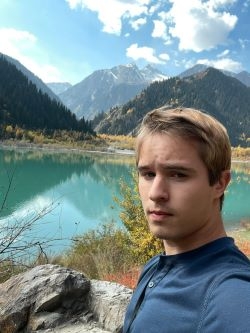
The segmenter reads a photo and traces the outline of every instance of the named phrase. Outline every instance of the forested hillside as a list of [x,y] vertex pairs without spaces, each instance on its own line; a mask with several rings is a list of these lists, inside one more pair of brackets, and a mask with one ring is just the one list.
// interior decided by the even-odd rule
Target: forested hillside
[[76,118],[65,106],[59,102],[51,99],[48,95],[41,92],[28,78],[11,63],[7,61],[4,56],[0,56],[0,122],[1,126],[7,125],[18,126],[27,129],[42,129],[53,130],[60,129],[81,131],[91,133],[93,133],[89,122],[85,121],[83,117],[79,122]]
[[228,130],[231,141],[233,145],[241,144],[243,147],[247,145],[246,139],[250,137],[250,89],[236,79],[227,76],[218,70],[212,68],[208,68],[203,72],[183,79],[177,78],[171,78],[167,80],[153,83],[138,96],[124,105],[123,107],[117,108],[112,108],[107,114],[103,114],[103,119],[94,120],[93,123],[99,133],[118,134],[133,134],[145,114],[152,109],[166,105],[170,107],[177,107],[177,106],[198,108],[214,116],[224,124]]

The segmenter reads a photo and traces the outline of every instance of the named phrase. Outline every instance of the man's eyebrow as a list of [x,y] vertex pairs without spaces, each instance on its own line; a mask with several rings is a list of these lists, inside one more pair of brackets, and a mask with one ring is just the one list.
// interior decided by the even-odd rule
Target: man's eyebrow
[[137,165],[137,170],[140,171],[146,170],[150,169],[150,167],[146,165],[142,165],[142,166]]
[[162,167],[165,169],[170,170],[186,171],[189,172],[195,172],[195,169],[190,166],[185,166],[177,164],[168,164]]
[[137,166],[137,171],[140,173],[153,169],[148,165],[143,165],[141,166]]
[[[194,168],[187,166],[185,166],[177,164],[165,164],[167,165],[162,165],[162,168],[166,170],[173,171],[171,170],[179,171],[183,171],[187,172],[194,173],[196,172]],[[138,164],[137,169],[140,172],[151,169],[152,168],[148,165],[143,165],[139,166]]]

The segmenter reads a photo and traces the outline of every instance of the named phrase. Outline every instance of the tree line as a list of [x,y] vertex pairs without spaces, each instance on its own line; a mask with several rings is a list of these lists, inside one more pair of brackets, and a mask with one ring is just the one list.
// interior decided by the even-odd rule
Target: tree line
[[71,130],[84,132],[94,134],[94,132],[89,121],[87,121],[83,118],[79,120],[76,119],[76,116],[59,101],[51,99],[47,94],[37,89],[36,85],[33,83],[19,70],[2,55],[0,58],[0,122],[1,126],[11,125],[13,127],[17,126],[26,129],[65,130]]

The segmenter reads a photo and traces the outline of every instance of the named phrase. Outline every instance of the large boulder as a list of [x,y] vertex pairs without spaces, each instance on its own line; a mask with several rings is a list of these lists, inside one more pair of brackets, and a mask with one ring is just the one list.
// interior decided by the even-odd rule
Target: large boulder
[[101,326],[108,330],[112,332],[120,333],[122,330],[123,321],[126,308],[131,297],[132,291],[129,289],[121,285],[104,281],[91,280],[91,285],[90,310],[94,315],[94,319],[101,324]]
[[117,284],[103,281],[91,280],[85,277],[82,273],[56,265],[40,265],[24,273],[14,276],[4,283],[0,284],[0,333],[41,332],[106,332],[120,332],[121,330],[125,310],[132,294],[131,290]]

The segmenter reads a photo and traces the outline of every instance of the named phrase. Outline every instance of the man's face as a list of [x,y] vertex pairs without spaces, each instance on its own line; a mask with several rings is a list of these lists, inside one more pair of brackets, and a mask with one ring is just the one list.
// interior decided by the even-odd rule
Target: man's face
[[143,206],[149,225],[150,231],[158,238],[165,240],[165,246],[170,243],[176,253],[194,248],[197,245],[202,245],[209,241],[211,237],[218,237],[224,231],[219,210],[219,198],[224,190],[225,186],[219,182],[210,187],[209,182],[207,169],[198,154],[198,144],[192,140],[165,134],[154,134],[146,137],[142,143],[139,154],[138,166],[139,176],[139,190]]

